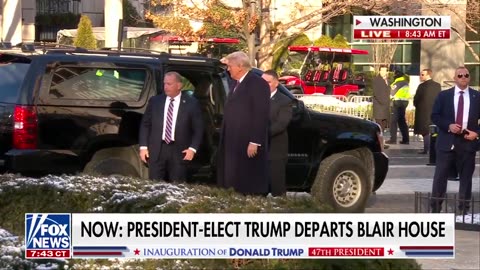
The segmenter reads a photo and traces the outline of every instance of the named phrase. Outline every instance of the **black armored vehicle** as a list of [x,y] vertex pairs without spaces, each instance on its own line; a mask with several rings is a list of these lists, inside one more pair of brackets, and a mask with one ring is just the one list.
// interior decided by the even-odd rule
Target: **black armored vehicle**
[[[44,173],[60,174],[81,173],[100,175],[125,175],[144,178],[148,177],[146,168],[139,158],[138,133],[141,118],[149,98],[163,91],[162,75],[169,71],[176,71],[184,77],[184,91],[189,91],[201,104],[206,128],[203,143],[189,169],[189,179],[196,182],[215,183],[215,158],[225,100],[229,90],[224,66],[216,59],[165,54],[135,53],[112,51],[89,51],[82,49],[51,49],[42,54],[23,55],[0,51],[0,165],[3,171],[37,175]],[[366,120],[340,115],[322,113],[308,109],[281,85],[279,91],[293,100],[293,116],[289,129],[289,149],[287,169],[287,186],[290,191],[309,191],[316,199],[333,207],[339,212],[360,212],[364,210],[368,197],[382,185],[388,170],[388,157],[384,154],[382,133],[378,125]]]

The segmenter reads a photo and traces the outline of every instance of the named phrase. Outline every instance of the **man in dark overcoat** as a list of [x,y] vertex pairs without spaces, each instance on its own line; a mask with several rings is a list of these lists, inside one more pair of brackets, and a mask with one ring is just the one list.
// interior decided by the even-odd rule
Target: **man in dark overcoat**
[[249,58],[244,52],[235,52],[225,57],[226,65],[232,79],[236,80],[235,85],[229,91],[224,110],[223,122],[221,130],[217,164],[217,182],[220,187],[232,188],[236,191],[245,194],[253,194],[264,195],[268,194],[268,136],[270,101],[270,91],[267,82],[252,72]]
[[422,83],[418,87],[415,95],[413,101],[415,107],[415,111],[414,134],[419,134],[423,136],[424,147],[422,151],[418,152],[420,154],[427,154],[430,147],[430,140],[429,127],[431,124],[431,118],[432,108],[436,97],[441,90],[440,84],[431,79],[432,69],[423,69],[420,74],[420,79]]
[[[388,71],[386,66],[381,66],[378,74],[374,77],[372,82],[373,88],[373,98],[372,102],[373,110],[373,117],[374,121],[380,125],[382,132],[386,129],[388,121],[390,114],[390,88],[388,84],[387,75],[388,77]],[[388,145],[385,145],[385,149],[389,147]]]
[[387,77],[387,67],[381,66],[379,72],[374,78],[372,83],[373,85],[373,119],[381,126],[382,130],[385,130],[390,113],[390,88],[388,84]]

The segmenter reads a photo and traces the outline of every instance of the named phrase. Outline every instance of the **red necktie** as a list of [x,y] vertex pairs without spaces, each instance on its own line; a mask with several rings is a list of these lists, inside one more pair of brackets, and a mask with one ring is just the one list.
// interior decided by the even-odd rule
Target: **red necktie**
[[165,130],[165,137],[164,141],[168,144],[172,142],[173,138],[172,137],[172,132],[173,114],[174,102],[174,98],[170,98],[170,101],[167,113],[166,127]]
[[464,98],[463,96],[464,92],[462,91],[460,91],[460,96],[458,100],[457,113],[456,120],[456,124],[460,125],[461,127],[463,124],[463,118],[464,102]]

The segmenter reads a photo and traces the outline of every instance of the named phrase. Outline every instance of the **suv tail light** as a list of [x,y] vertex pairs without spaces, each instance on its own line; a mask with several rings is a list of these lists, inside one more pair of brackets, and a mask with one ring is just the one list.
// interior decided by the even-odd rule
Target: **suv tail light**
[[38,124],[37,113],[35,107],[31,106],[20,106],[16,105],[14,111],[14,120],[13,143],[13,148],[18,149],[35,149],[37,146],[37,130]]

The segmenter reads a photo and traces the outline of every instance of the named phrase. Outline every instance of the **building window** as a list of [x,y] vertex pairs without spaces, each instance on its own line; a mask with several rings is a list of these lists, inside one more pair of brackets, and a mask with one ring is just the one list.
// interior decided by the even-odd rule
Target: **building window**
[[[466,44],[465,49],[465,63],[479,63],[475,58],[474,54],[472,52],[468,47]],[[477,53],[477,55],[479,54],[480,50],[480,41],[472,41],[468,42],[470,47],[474,50],[473,51]]]
[[[398,44],[392,56],[391,63],[392,66],[410,74],[416,74],[419,67],[420,57],[420,49],[418,41],[402,41],[397,43]],[[353,60],[356,66],[359,66],[359,70],[363,70],[360,66],[368,67],[364,70],[369,70],[368,66],[369,67],[379,63],[373,63],[373,55],[374,49],[373,49],[371,41],[367,42],[357,43],[352,43],[352,48],[366,50],[370,51],[368,55],[354,55]]]
[[[477,61],[472,53],[468,47],[466,47],[465,50],[465,66],[469,71],[471,76],[470,85],[471,87],[475,88],[480,91],[480,62]],[[477,54],[480,52],[480,41],[470,41],[469,44]]]
[[37,0],[36,3],[37,14],[49,14],[66,13],[70,13],[79,14],[79,10],[80,0]]
[[75,14],[80,14],[80,0],[73,0],[72,3],[72,12]]

